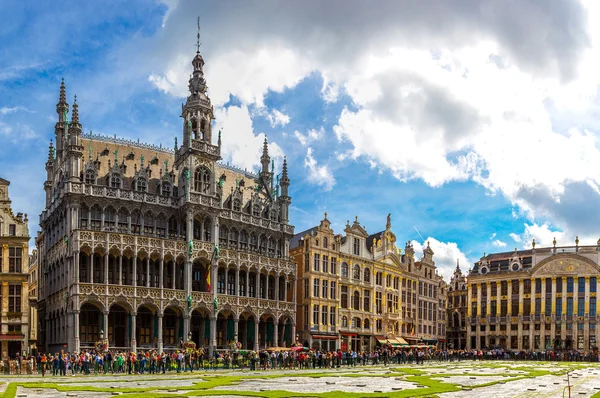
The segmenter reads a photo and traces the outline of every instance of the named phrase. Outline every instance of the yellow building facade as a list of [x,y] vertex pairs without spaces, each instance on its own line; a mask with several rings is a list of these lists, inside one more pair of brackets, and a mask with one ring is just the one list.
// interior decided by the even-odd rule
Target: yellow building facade
[[420,261],[415,261],[412,245],[407,243],[403,255],[396,245],[396,237],[391,228],[391,219],[389,215],[385,230],[369,235],[356,216],[354,223],[347,222],[343,235],[334,233],[326,213],[319,225],[296,235],[291,242],[290,255],[298,265],[297,292],[297,340],[307,346],[323,350],[337,350],[372,351],[378,344],[389,343],[397,346],[413,344],[443,344],[445,340],[445,323],[446,287],[441,277],[436,274],[433,252],[428,245]]
[[467,348],[473,349],[500,346],[510,350],[527,351],[539,351],[564,349],[588,352],[595,348],[600,338],[600,330],[597,326],[600,320],[597,309],[598,280],[600,275],[600,240],[596,246],[579,246],[577,239],[575,246],[554,247],[536,248],[534,240],[532,250],[491,254],[483,257],[474,267],[468,277]]
[[29,235],[27,214],[18,213],[15,215],[12,210],[8,190],[10,182],[0,178],[0,279],[1,283],[0,294],[0,314],[1,318],[0,337],[1,348],[0,355],[3,360],[14,358],[18,355],[27,355],[29,351],[29,326],[30,322],[29,313],[28,254],[28,247]]

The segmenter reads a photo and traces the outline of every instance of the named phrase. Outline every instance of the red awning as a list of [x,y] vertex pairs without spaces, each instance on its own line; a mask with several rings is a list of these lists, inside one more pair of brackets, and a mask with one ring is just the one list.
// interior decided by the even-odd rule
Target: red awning
[[312,335],[313,340],[314,339],[331,340],[337,340],[338,338],[338,336],[334,335]]
[[339,333],[343,336],[353,337],[357,337],[358,334],[357,333],[341,332]]
[[4,335],[0,335],[0,340],[9,341],[20,341],[24,340],[24,335],[16,335],[2,334]]

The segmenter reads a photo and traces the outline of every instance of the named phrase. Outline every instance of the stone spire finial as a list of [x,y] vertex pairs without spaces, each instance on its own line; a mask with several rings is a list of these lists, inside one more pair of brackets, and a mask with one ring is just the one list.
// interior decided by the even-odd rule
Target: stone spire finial
[[52,162],[54,161],[55,151],[52,140],[51,140],[49,145],[48,158],[48,162]]
[[66,90],[64,82],[64,78],[62,78],[61,81],[60,92],[59,99],[59,103],[64,104],[66,104]]
[[77,97],[75,94],[74,99],[74,100],[72,112],[72,118],[71,122],[76,125],[79,124],[79,123],[78,104],[77,103]]
[[199,54],[201,52],[199,51],[201,43],[200,42],[200,18],[198,15],[197,22],[197,44],[196,42],[197,50],[197,54]]
[[269,168],[270,158],[268,151],[268,143],[266,135],[264,140],[263,147],[263,152],[261,158],[260,157],[262,167],[262,171],[263,173],[267,173],[269,172]]

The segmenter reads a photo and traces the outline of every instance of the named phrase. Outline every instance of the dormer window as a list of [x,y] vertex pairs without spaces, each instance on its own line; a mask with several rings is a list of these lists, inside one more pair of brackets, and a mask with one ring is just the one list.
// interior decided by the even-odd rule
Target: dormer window
[[134,189],[137,191],[142,192],[147,192],[147,181],[145,178],[141,177],[140,177],[136,180]]
[[234,199],[233,202],[233,210],[238,212],[241,211],[241,201],[238,199]]
[[96,182],[95,174],[93,170],[87,170],[85,173],[85,184],[90,185],[94,185]]
[[162,195],[167,196],[171,196],[172,194],[172,187],[170,183],[168,182],[163,182],[161,186]]
[[360,239],[356,238],[354,238],[353,243],[353,254],[356,255],[360,255]]
[[122,186],[122,180],[120,175],[116,173],[113,173],[110,178],[110,186],[113,188],[121,188]]
[[260,206],[258,204],[254,204],[252,208],[252,215],[258,217],[260,216]]

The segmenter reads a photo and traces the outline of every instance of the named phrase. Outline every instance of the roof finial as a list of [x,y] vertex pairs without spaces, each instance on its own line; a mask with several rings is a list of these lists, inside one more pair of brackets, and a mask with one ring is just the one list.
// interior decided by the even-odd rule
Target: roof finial
[[199,48],[200,50],[200,18],[198,15],[197,24],[197,30],[198,28],[197,37],[197,51],[198,55],[200,53]]
[[61,81],[60,92],[59,101],[61,104],[65,104],[66,102],[66,91],[64,82],[64,78],[62,78]]
[[72,124],[74,124],[76,126],[79,122],[78,106],[77,101],[77,97],[75,94],[74,99],[74,100],[72,112]]

